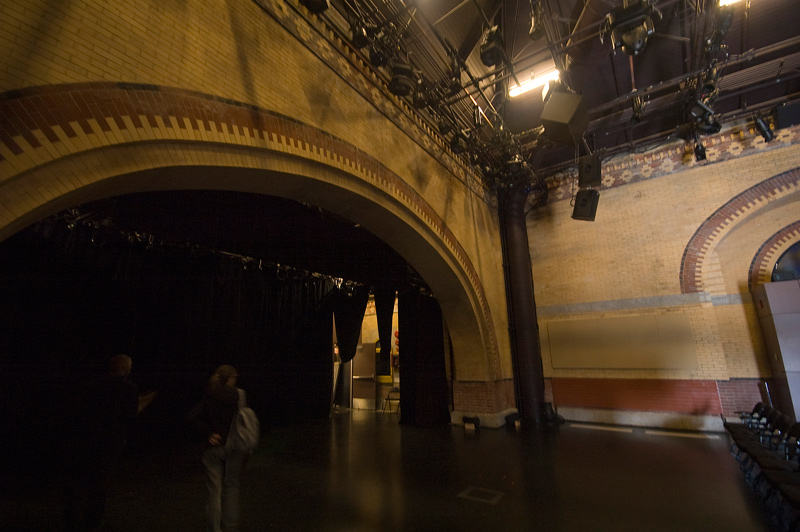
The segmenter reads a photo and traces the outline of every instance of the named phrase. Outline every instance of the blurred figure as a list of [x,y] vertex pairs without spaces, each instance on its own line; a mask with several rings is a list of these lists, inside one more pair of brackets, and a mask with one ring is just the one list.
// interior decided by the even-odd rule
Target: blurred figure
[[233,419],[240,405],[244,406],[245,402],[244,391],[236,387],[238,374],[234,367],[222,364],[209,379],[203,399],[192,411],[189,417],[202,433],[208,445],[203,454],[202,461],[205,468],[207,493],[206,508],[207,532],[237,532],[239,528],[239,479],[246,453],[226,448],[226,444]]
[[93,385],[88,386],[82,393],[84,417],[74,428],[72,448],[78,450],[73,459],[76,465],[67,484],[65,522],[68,531],[96,530],[104,523],[108,486],[127,444],[128,438],[137,415],[155,399],[156,391],[139,395],[137,385],[129,378],[132,367],[131,357],[119,353],[110,359],[108,373]]

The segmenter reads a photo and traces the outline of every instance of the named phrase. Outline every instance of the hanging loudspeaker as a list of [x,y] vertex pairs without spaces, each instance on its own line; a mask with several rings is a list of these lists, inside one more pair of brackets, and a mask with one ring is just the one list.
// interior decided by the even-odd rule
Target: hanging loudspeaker
[[547,137],[556,142],[568,145],[577,145],[589,124],[589,116],[581,96],[582,95],[558,91],[551,93],[545,105],[540,118]]
[[600,186],[601,182],[601,164],[597,155],[589,155],[579,158],[579,187],[587,187]]
[[595,190],[579,190],[576,195],[572,218],[577,220],[594,221],[599,199],[599,192]]
[[800,103],[787,103],[776,108],[775,112],[776,120],[776,129],[780,129],[800,124]]

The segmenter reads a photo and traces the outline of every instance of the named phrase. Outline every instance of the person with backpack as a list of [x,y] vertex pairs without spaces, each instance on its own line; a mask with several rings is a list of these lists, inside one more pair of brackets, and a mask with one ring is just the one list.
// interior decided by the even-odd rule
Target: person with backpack
[[236,387],[238,375],[236,369],[229,365],[221,365],[209,379],[203,399],[193,410],[190,417],[202,432],[208,444],[203,454],[202,461],[205,468],[207,493],[206,510],[207,528],[208,532],[238,532],[240,514],[239,499],[239,487],[242,464],[249,452],[238,445],[233,445],[232,429],[240,408],[246,407],[244,391]]

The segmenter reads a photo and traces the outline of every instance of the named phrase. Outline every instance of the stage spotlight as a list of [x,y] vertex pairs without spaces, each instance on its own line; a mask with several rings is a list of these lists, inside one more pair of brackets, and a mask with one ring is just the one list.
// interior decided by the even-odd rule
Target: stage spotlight
[[308,9],[312,13],[316,14],[320,14],[326,10],[330,7],[329,0],[300,0],[300,3]]
[[489,29],[484,38],[480,48],[480,56],[483,63],[488,67],[492,67],[503,62],[502,38],[497,26],[494,26]]
[[407,96],[413,92],[416,85],[413,69],[408,64],[397,62],[392,65],[392,77],[389,85],[389,89],[392,94],[399,96]]
[[645,0],[631,4],[615,12],[608,15],[608,23],[611,29],[611,36],[614,49],[620,48],[629,55],[638,55],[645,49],[648,37],[654,33],[654,27],[651,14],[653,10],[652,6]]
[[453,136],[450,142],[450,147],[453,152],[457,154],[460,154],[468,150],[467,135],[463,132],[459,132]]
[[544,28],[541,21],[541,6],[539,2],[532,5],[530,29],[529,30],[529,38],[534,41],[541,39],[544,35]]
[[632,114],[631,121],[633,124],[637,124],[641,121],[645,104],[641,96],[637,94],[633,97],[631,101],[632,105]]
[[361,49],[369,44],[369,37],[366,29],[363,25],[359,24],[354,24],[351,29],[352,33],[351,42],[356,49]]
[[704,135],[714,134],[718,133],[721,129],[721,124],[710,115],[697,123],[697,130]]
[[448,133],[452,131],[452,124],[444,118],[440,118],[437,123],[439,133],[443,136],[447,135]]
[[713,109],[708,105],[707,101],[701,100],[696,100],[692,106],[690,110],[691,115],[698,121],[707,119],[709,117],[714,113]]
[[707,156],[706,155],[706,150],[703,144],[698,140],[696,140],[694,148],[694,153],[696,161],[699,162],[706,160]]
[[373,44],[370,48],[369,55],[371,64],[376,67],[380,67],[386,65],[388,61],[388,59],[386,55],[381,49],[378,45]]
[[766,123],[762,117],[757,117],[755,120],[755,126],[758,131],[767,143],[775,139],[774,133],[771,130],[769,124]]
[[717,90],[717,83],[719,75],[717,69],[712,67],[706,73],[704,78],[703,87],[703,94],[710,96],[715,94]]
[[416,88],[418,89],[414,91],[412,99],[412,104],[415,108],[419,109],[423,109],[429,105],[429,101],[427,93],[420,88]]
[[622,35],[622,50],[629,55],[637,55],[645,49],[649,33],[646,25],[642,24],[629,30]]
[[517,174],[521,172],[525,165],[525,162],[518,153],[508,161],[507,166],[508,172],[511,174]]

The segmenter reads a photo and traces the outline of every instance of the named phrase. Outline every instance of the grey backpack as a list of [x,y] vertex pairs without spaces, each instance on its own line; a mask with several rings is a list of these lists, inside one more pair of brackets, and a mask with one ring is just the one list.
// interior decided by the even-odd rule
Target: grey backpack
[[237,389],[239,396],[239,404],[237,412],[234,416],[226,443],[226,449],[230,451],[245,453],[252,452],[258,445],[260,434],[260,426],[259,421],[254,411],[250,408],[246,406],[245,392],[241,389]]

